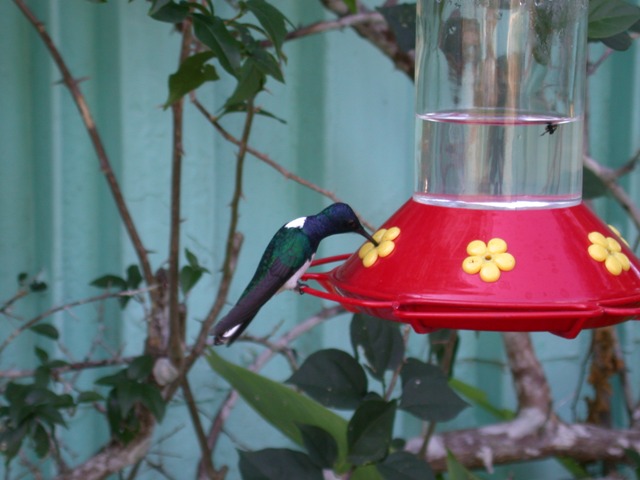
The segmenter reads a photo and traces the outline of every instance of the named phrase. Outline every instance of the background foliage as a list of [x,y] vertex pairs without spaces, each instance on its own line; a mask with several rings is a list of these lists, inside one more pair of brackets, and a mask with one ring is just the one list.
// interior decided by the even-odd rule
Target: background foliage
[[[356,2],[280,3],[253,0],[238,3],[157,1],[94,5],[81,1],[30,5],[16,0],[2,5],[4,44],[20,45],[1,62],[7,88],[2,110],[14,116],[0,135],[9,160],[2,162],[3,280],[3,397],[0,410],[6,476],[39,475],[97,479],[116,472],[124,478],[184,478],[185,465],[201,478],[322,478],[324,468],[348,478],[430,478],[434,475],[423,457],[430,439],[442,441],[435,428],[471,404],[446,430],[515,418],[523,404],[502,380],[509,365],[519,386],[513,359],[503,352],[498,335],[448,332],[422,337],[375,319],[349,316],[314,299],[280,298],[264,310],[251,336],[228,351],[205,351],[208,328],[237,296],[273,230],[283,223],[339,197],[350,203],[376,226],[411,194],[413,145],[412,83],[402,72],[412,43],[411,6],[388,3],[373,11]],[[620,117],[637,118],[623,92],[637,92],[634,65],[606,47],[635,55],[639,8],[622,1],[590,1],[592,93],[611,81],[612,99],[592,97],[589,115],[592,147],[587,161],[587,197],[611,196],[616,202],[598,202],[600,212],[617,223],[636,244],[638,217],[623,195],[636,190],[628,178],[637,160],[638,136]],[[631,324],[610,332],[584,333],[574,342],[540,336],[535,351],[550,366],[571,364],[576,380],[553,376],[554,408],[566,421],[585,420],[602,406],[609,415],[594,422],[617,427],[632,425],[637,408],[637,328]],[[618,470],[616,462],[558,456],[548,463],[506,467],[517,479],[541,475],[604,476]],[[463,452],[443,450],[429,459],[434,471],[447,471],[449,478],[471,478]],[[356,249],[356,239],[341,239],[325,246],[321,254]],[[627,476],[639,465],[637,451],[624,456]],[[277,354],[265,373],[289,386],[252,373]],[[367,42],[337,29],[355,26]],[[603,345],[616,355],[602,357],[594,347]],[[231,412],[238,395],[227,390],[230,384],[245,401]],[[390,28],[395,34],[376,37],[376,28]],[[45,36],[31,28],[43,19]],[[609,361],[606,368],[593,368],[602,358]],[[399,52],[389,55],[389,37]],[[619,205],[631,213],[619,216]],[[581,401],[588,390],[591,404]]]

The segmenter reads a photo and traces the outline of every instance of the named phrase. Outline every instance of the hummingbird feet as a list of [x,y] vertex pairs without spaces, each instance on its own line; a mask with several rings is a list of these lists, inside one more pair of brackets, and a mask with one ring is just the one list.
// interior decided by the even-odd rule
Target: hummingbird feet
[[296,287],[294,288],[294,292],[295,291],[301,295],[302,295],[305,293],[303,289],[303,288],[307,288],[308,286],[307,284],[302,282],[298,280],[297,283]]

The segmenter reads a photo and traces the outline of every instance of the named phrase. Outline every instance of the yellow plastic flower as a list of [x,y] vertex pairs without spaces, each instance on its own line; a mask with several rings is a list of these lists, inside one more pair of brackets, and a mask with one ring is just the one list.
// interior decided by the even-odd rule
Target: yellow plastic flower
[[495,282],[500,278],[501,272],[512,270],[515,266],[515,258],[509,253],[507,253],[507,244],[503,239],[497,238],[493,238],[486,243],[480,240],[475,240],[469,243],[466,250],[468,255],[462,263],[462,268],[466,273],[473,274],[479,273],[481,279],[487,283]]
[[630,262],[627,256],[621,252],[621,246],[618,241],[611,237],[606,237],[600,233],[595,231],[588,234],[588,238],[591,244],[588,248],[589,255],[595,260],[599,262],[603,262],[607,270],[614,275],[620,275],[623,270],[627,272],[630,268]]
[[617,228],[612,225],[609,224],[608,227],[624,242],[627,247],[631,247],[630,246],[626,239],[623,237],[622,236]]
[[372,236],[378,244],[376,247],[372,242],[366,242],[360,249],[358,253],[359,256],[362,260],[363,265],[367,268],[373,265],[379,257],[382,258],[388,256],[395,248],[394,240],[400,235],[400,229],[397,227],[390,227],[392,228],[379,230]]

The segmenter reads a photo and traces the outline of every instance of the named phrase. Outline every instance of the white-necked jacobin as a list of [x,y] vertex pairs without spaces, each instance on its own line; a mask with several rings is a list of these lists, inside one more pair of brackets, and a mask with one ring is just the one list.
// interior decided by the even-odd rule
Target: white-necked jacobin
[[360,234],[375,244],[375,240],[364,229],[351,207],[343,203],[334,203],[317,214],[292,220],[278,230],[268,245],[251,280],[236,304],[230,311],[212,330],[215,345],[230,344],[244,331],[263,305],[279,291],[299,288],[299,280],[310,265],[321,240],[331,235],[352,232]]

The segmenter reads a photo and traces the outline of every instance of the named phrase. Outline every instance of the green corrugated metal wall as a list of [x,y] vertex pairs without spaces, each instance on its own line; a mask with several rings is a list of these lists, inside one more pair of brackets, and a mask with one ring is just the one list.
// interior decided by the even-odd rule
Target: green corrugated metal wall
[[[52,306],[100,293],[88,283],[104,273],[121,274],[136,258],[120,223],[87,135],[67,91],[57,83],[60,77],[39,38],[11,2],[3,1],[0,9],[0,300],[14,294],[18,272],[41,272],[50,290],[22,303],[15,312],[26,319]],[[410,196],[413,183],[413,84],[374,49],[347,29],[288,43],[287,85],[271,83],[258,102],[288,124],[258,118],[250,143],[290,170],[332,191],[363,214],[374,225],[380,224]],[[77,77],[88,77],[81,83],[135,219],[155,269],[166,259],[168,247],[171,114],[160,107],[166,97],[167,76],[176,69],[180,35],[146,16],[147,2],[95,4],[82,0],[30,1]],[[212,302],[223,256],[235,153],[190,105],[186,106],[186,124],[182,247],[189,248],[212,273],[195,288],[190,303],[188,336],[192,339]],[[592,156],[615,167],[624,163],[640,145],[640,53],[636,44],[628,53],[615,53],[590,82]],[[239,227],[246,239],[230,298],[236,298],[274,230],[288,219],[319,210],[327,201],[249,157]],[[145,334],[138,309],[130,308],[121,319],[118,307],[109,302],[104,309],[92,303],[52,317],[72,358],[104,358],[121,347],[124,354],[138,354]],[[463,333],[457,375],[488,390],[492,401],[514,407],[514,398],[498,333]],[[572,342],[544,334],[534,334],[537,350],[548,371],[558,412],[570,418],[582,362],[591,337],[585,332]],[[168,454],[160,460],[176,478],[191,478],[199,452],[186,414],[178,401],[159,430],[152,452]],[[320,300],[283,294],[263,309],[252,333],[265,335],[281,319],[287,327],[318,310]],[[239,407],[226,426],[239,442],[253,448],[287,445],[286,441],[248,409]],[[80,413],[65,438],[72,452],[82,458],[99,447],[108,434],[103,420]],[[348,349],[348,315],[332,321],[296,344],[302,357],[323,346]],[[194,370],[193,381],[204,412],[212,412],[226,386],[203,365]],[[285,0],[276,3],[295,24],[303,24],[326,16],[319,2]],[[0,358],[3,368],[33,367],[33,337],[20,337]],[[640,325],[630,323],[619,328],[629,365],[640,365]],[[519,478],[561,478],[561,471],[551,461],[509,468]],[[616,204],[599,201],[598,212],[634,240],[637,233]],[[222,104],[229,86],[222,82],[202,87],[197,96],[213,111]],[[325,241],[320,255],[352,251],[359,243],[358,238],[342,237]],[[469,409],[451,424],[465,426],[493,420],[476,409]],[[240,363],[249,362],[255,351],[240,344],[223,352]],[[226,436],[216,458],[235,464],[235,446]],[[279,380],[289,376],[285,362],[275,361],[265,372]],[[420,428],[413,419],[403,419],[404,434],[417,434]],[[635,198],[640,200],[637,174],[625,181]],[[425,351],[424,338],[414,335],[411,342],[416,355]],[[104,330],[104,345],[89,344],[99,330]],[[241,125],[231,118],[226,126],[238,136]],[[0,332],[4,336],[14,328],[3,317]]]

